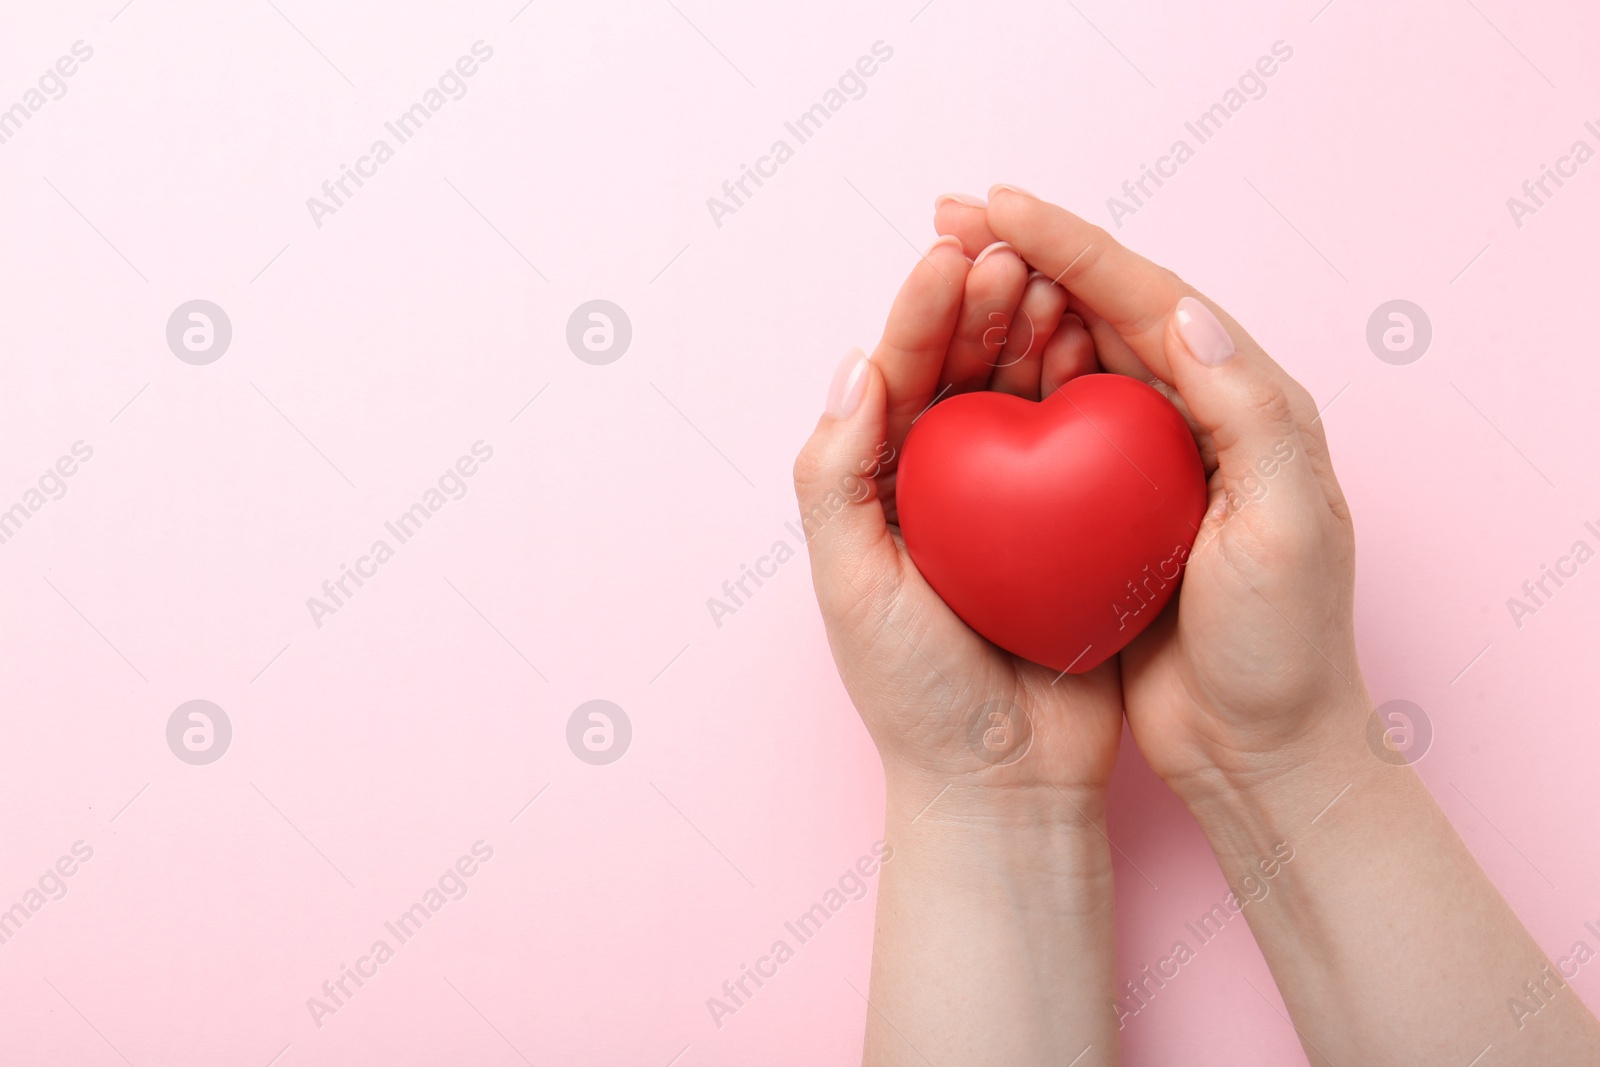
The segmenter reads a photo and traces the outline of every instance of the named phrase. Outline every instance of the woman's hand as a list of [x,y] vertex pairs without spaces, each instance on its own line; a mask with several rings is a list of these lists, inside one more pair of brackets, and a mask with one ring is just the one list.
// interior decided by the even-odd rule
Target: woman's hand
[[[1159,380],[1191,421],[1210,476],[1211,499],[1176,600],[1120,656],[1129,727],[1149,762],[1188,804],[1207,836],[1268,961],[1310,1062],[1317,1064],[1600,1064],[1600,1028],[1495,890],[1411,768],[1368,744],[1371,709],[1357,665],[1353,629],[1353,537],[1349,513],[1332,469],[1312,398],[1234,321],[1170,272],[1122,248],[1104,231],[1018,190],[998,186],[983,211],[957,202],[939,206],[939,227],[971,244],[1002,238],[1069,292],[1069,305],[1089,327],[1100,363],[1109,370]],[[1263,1005],[1261,1025],[1280,1024]]]
[[1156,382],[1191,422],[1209,475],[1210,504],[1187,564],[1180,596],[1120,657],[1129,725],[1152,767],[1185,799],[1244,787],[1325,753],[1329,737],[1346,746],[1360,735],[1370,709],[1357,665],[1353,629],[1354,542],[1349,513],[1331,466],[1314,401],[1241,327],[1174,274],[1122,247],[1104,231],[1030,195],[1000,186],[986,208],[950,199],[938,205],[936,226],[971,247],[1002,239],[1070,293],[1069,307],[1087,326],[1104,369]]
[[[995,387],[1037,400],[1045,367],[1058,380],[1092,368],[1092,343],[1076,319],[1059,331],[1066,294],[1045,279],[1031,279],[1018,255],[1002,246],[970,263],[954,239],[940,239],[914,268],[894,303],[880,344],[870,360],[855,351],[838,367],[825,414],[795,463],[795,482],[810,551],[815,588],[842,679],[882,754],[891,785],[915,786],[929,799],[946,786],[995,791],[1060,790],[1077,804],[1096,804],[1110,777],[1123,718],[1115,662],[1081,676],[1065,676],[1007,653],[978,636],[948,608],[913,566],[895,529],[894,476],[897,456],[911,425],[941,394]],[[1022,351],[1006,346],[1005,324],[1018,317],[1019,305],[1033,324]]]
[[[968,260],[955,240],[941,240],[918,262],[896,300],[873,358],[851,353],[836,373],[825,412],[794,467],[818,600],[841,676],[883,758],[887,788],[886,853],[881,877],[864,1062],[871,1065],[946,1063],[1099,1067],[1117,1062],[1111,868],[1103,801],[1120,740],[1122,712],[1115,661],[1081,676],[1064,676],[995,648],[965,625],[918,574],[894,527],[895,462],[910,426],[941,394],[992,387],[1038,399],[1041,379],[1081,373],[1092,365],[1091,341],[1077,320],[1062,320],[1065,292],[1029,276],[1019,257],[1002,246]],[[1023,339],[1006,336],[1020,305],[1034,325]]]

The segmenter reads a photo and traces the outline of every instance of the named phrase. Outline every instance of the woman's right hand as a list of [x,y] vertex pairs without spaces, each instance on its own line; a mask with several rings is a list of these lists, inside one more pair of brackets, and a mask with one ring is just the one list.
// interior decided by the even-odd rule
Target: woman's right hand
[[[1372,712],[1357,665],[1353,626],[1353,532],[1312,399],[1239,325],[1172,273],[1122,248],[1104,231],[1022,192],[998,187],[984,211],[947,203],[939,209],[940,227],[978,241],[1001,237],[1069,291],[1069,306],[1089,326],[1102,367],[1163,383],[1192,424],[1210,477],[1211,497],[1176,600],[1120,655],[1127,719],[1145,758],[1186,802],[1208,838],[1272,972],[1309,1061],[1314,1064],[1488,1063],[1600,1065],[1600,1027],[1485,876],[1415,772],[1368,741]],[[1279,1024],[1263,1004],[1263,1021]]]
[[1369,706],[1357,663],[1353,629],[1354,542],[1350,516],[1330,463],[1323,430],[1312,398],[1234,321],[1175,274],[1122,247],[1104,230],[1019,190],[997,185],[986,209],[951,200],[940,204],[935,225],[972,247],[1004,239],[1034,268],[1057,280],[1091,333],[1101,367],[1156,383],[1184,413],[1194,431],[1209,477],[1210,502],[1187,563],[1180,595],[1121,656],[1127,720],[1152,767],[1186,800],[1240,788],[1326,754],[1327,746],[1362,747]]

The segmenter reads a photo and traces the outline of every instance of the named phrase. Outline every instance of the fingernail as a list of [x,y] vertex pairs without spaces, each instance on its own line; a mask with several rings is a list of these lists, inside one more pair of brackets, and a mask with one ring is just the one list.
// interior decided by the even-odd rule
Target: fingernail
[[1031,198],[1038,199],[1034,194],[1018,186],[1006,184],[996,184],[989,189],[989,198],[992,200],[997,192],[1010,192],[1020,194]]
[[980,264],[992,253],[1000,251],[1015,252],[1010,244],[1004,241],[996,241],[982,250],[973,262],[974,267]]
[[942,235],[929,246],[926,254],[930,255],[938,248],[942,245],[950,244],[960,249],[961,245],[960,238],[954,235]]
[[937,197],[935,201],[936,210],[946,202],[953,202],[964,206],[983,209],[987,207],[987,202],[982,199],[964,193],[946,193]]
[[1058,329],[1063,330],[1067,329],[1074,324],[1080,329],[1088,330],[1086,325],[1078,314],[1070,312],[1063,315]]
[[1235,345],[1225,328],[1216,317],[1203,303],[1192,297],[1184,297],[1178,303],[1174,314],[1178,332],[1185,345],[1198,361],[1208,366],[1220,365],[1235,353]]
[[834,373],[828,392],[826,413],[836,418],[848,418],[858,407],[864,393],[867,381],[868,359],[861,349],[855,348],[847,352]]

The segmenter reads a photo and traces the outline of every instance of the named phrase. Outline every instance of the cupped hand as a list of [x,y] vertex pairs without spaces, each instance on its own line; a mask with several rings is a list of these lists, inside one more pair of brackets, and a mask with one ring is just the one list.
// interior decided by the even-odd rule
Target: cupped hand
[[936,209],[936,227],[971,250],[1001,239],[1068,294],[1068,308],[1084,322],[1103,369],[1148,380],[1167,393],[1189,421],[1206,464],[1211,496],[1177,598],[1119,658],[1129,728],[1152,767],[1188,799],[1220,787],[1247,787],[1360,736],[1370,709],[1357,664],[1353,627],[1354,542],[1349,512],[1331,466],[1323,429],[1313,399],[1234,320],[1173,273],[1120,246],[1106,231],[1020,190],[997,185],[987,202],[943,197]]
[[[835,375],[825,412],[794,465],[795,484],[810,553],[815,588],[840,674],[884,760],[891,783],[918,779],[930,797],[951,784],[1024,791],[1050,788],[1093,805],[1105,789],[1114,763],[1123,717],[1115,662],[1080,676],[1065,676],[1002,651],[972,631],[948,608],[913,566],[895,525],[895,463],[911,425],[937,398],[989,387],[1038,400],[1042,379],[1056,382],[1093,369],[1093,346],[1079,319],[1062,316],[1067,294],[1048,280],[1031,277],[1019,256],[1004,246],[966,256],[955,238],[942,238],[918,261],[894,302],[880,343],[870,359],[858,352],[848,354]],[[1031,324],[1025,335],[1007,328],[1021,308]]]

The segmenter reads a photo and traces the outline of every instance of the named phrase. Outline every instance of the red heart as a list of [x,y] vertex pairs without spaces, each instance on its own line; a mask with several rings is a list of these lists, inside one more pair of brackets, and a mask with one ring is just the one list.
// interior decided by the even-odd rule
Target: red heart
[[1155,618],[1174,593],[1206,507],[1205,473],[1189,428],[1172,404],[1155,389],[1131,377],[1097,373],[1070,380],[1040,404],[997,392],[970,392],[942,402],[918,419],[905,444],[896,484],[899,519],[907,550],[921,573],[956,614],[984,638],[1022,657],[1068,673],[1085,673],[1121,650]]

